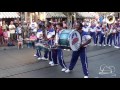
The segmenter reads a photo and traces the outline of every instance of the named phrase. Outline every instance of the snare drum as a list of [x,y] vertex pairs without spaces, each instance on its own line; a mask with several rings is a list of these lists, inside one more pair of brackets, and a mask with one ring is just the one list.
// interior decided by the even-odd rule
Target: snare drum
[[40,43],[36,43],[35,45],[37,50],[38,49],[42,51],[49,51],[50,50],[48,45],[45,45]]
[[59,42],[57,43],[61,46],[58,46],[63,49],[72,49],[73,51],[77,51],[80,47],[81,41],[81,37],[78,31],[74,30],[65,29],[64,31],[63,29],[59,37]]

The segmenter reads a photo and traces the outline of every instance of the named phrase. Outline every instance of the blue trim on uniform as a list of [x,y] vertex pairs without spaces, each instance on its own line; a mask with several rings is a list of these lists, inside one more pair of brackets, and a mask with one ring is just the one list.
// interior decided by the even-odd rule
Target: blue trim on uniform
[[[61,48],[60,47],[53,53],[56,53],[57,58],[58,56],[59,64],[60,64],[62,68],[67,68],[67,64],[66,66],[63,56],[64,58],[63,53],[63,52]],[[58,33],[57,31],[58,37],[59,39],[60,37],[60,35],[61,31],[59,31]]]
[[56,31],[52,28],[47,31],[49,34],[49,32],[53,32]]
[[[101,41],[101,31],[102,31],[102,28],[98,26],[96,28],[99,29],[100,31],[97,32],[97,34],[96,34],[96,45],[98,43],[98,38],[99,38],[99,45]],[[100,29],[101,29],[101,30]]]
[[82,34],[82,36],[87,35],[91,35],[89,33],[82,30],[81,36]]
[[[73,51],[72,54],[72,56],[71,61],[69,66],[69,70],[73,70],[73,69],[75,66],[79,56],[80,56],[81,61],[84,75],[87,76],[88,76],[88,64],[86,52],[86,47],[85,47],[81,48],[81,49],[77,51]],[[81,36],[82,37],[85,35],[89,35],[89,33],[82,31]]]
[[37,32],[42,32],[42,29],[38,29]]

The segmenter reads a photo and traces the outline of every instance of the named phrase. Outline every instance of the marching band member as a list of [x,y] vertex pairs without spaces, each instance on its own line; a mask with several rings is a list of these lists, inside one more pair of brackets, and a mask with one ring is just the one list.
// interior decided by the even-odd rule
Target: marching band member
[[[36,33],[37,39],[37,43],[43,43],[43,38],[44,40],[43,35],[42,25],[39,25],[39,29],[37,31],[37,35]],[[37,57],[39,61],[40,60],[49,60],[47,58],[43,57],[42,58],[41,51],[40,49],[36,49],[36,54],[34,54],[34,57]]]
[[101,29],[101,32],[100,41],[100,45],[101,47],[104,41],[104,45],[102,46],[106,46],[106,40],[107,32],[108,32],[105,26]]
[[96,28],[94,23],[92,23],[90,27],[90,35],[93,39],[95,47],[96,45]]
[[111,25],[110,24],[109,29],[107,33],[107,44],[108,46],[112,46],[112,37],[113,25]]
[[89,28],[87,24],[88,23],[84,23],[83,30],[84,31],[88,33],[89,32]]
[[120,24],[119,22],[117,29],[118,35],[118,40],[117,38],[118,42],[118,48],[120,48]]
[[[52,66],[58,65],[57,58],[57,48],[55,46],[55,41],[57,29],[56,24],[54,24],[53,27],[55,31],[55,36],[54,34],[52,38],[54,43],[54,44],[51,50],[52,50],[51,53],[52,51],[51,56],[53,59],[53,63],[51,63],[51,67]],[[53,48],[54,48],[54,49],[53,50]]]
[[[55,34],[55,30],[53,28],[51,23],[50,22],[47,26],[47,34],[48,44],[50,47],[51,48],[54,46],[54,37],[53,37]],[[53,53],[51,49],[49,52],[47,51],[45,52],[45,56],[46,58],[48,53],[49,53],[49,58],[50,62],[49,63],[50,65],[54,63],[53,60]]]
[[82,25],[83,27],[82,23],[78,23],[76,26],[76,30],[80,33],[82,41],[81,46],[80,44],[80,49],[77,51],[73,51],[71,61],[69,67],[69,69],[68,69],[64,72],[69,73],[72,69],[73,71],[73,69],[75,66],[79,56],[80,56],[81,61],[84,74],[85,75],[84,78],[88,78],[88,65],[86,53],[86,49],[87,45],[91,42],[91,36],[87,33],[82,30]]
[[67,69],[67,67],[63,58],[63,52],[61,48],[57,46],[59,45],[58,44],[59,36],[63,28],[63,24],[62,23],[58,23],[57,26],[57,31],[55,39],[55,46],[58,47],[57,52],[58,59],[59,61],[60,66],[61,64],[62,70],[60,71],[66,71]]
[[114,45],[114,48],[117,48],[116,44],[117,46],[117,39],[116,41],[117,37],[117,32],[115,24],[113,27],[112,35],[112,39],[114,43],[113,47]]
[[100,43],[100,39],[101,35],[102,25],[101,26],[100,22],[96,28],[96,45],[98,42],[98,37],[99,39],[99,45]]

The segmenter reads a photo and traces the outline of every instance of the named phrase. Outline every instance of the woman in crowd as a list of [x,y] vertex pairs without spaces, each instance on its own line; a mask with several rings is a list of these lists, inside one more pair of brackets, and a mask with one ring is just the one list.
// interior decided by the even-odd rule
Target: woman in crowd
[[0,45],[3,45],[3,33],[2,26],[0,26]]

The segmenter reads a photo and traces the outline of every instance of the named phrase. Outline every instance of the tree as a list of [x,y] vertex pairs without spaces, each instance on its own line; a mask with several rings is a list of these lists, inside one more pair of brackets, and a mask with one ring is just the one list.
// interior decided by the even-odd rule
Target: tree
[[[70,20],[72,23],[72,17],[75,12],[63,12],[67,17],[67,23],[70,23]],[[70,27],[71,27],[71,26],[70,25]]]

